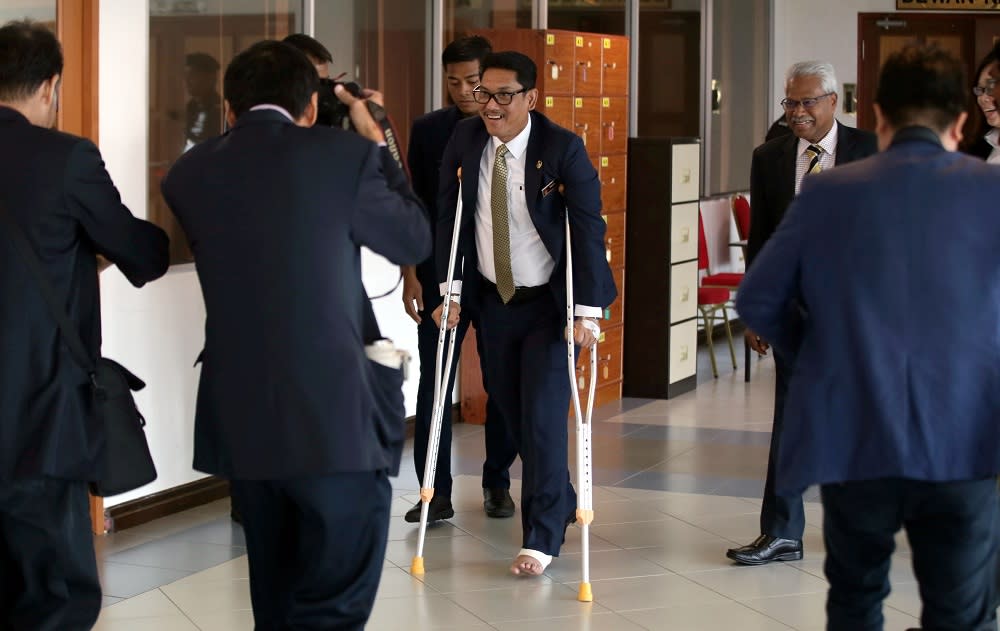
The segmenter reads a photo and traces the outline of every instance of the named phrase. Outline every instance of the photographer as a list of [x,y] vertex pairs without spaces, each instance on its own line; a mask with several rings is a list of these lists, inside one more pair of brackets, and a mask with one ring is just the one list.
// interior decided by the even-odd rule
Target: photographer
[[387,472],[399,455],[373,423],[372,381],[363,345],[363,295],[359,247],[366,246],[397,264],[413,264],[428,256],[431,244],[429,225],[422,208],[386,149],[376,146],[384,140],[364,100],[382,101],[378,92],[365,91],[359,100],[338,89],[358,134],[314,125],[317,113],[318,74],[303,52],[283,42],[262,41],[234,58],[226,71],[223,88],[229,133],[197,146],[178,160],[163,182],[163,194],[191,243],[207,310],[206,335],[195,428],[195,469],[231,480],[233,503],[244,519],[256,629],[361,629],[371,611],[384,559],[391,495]]

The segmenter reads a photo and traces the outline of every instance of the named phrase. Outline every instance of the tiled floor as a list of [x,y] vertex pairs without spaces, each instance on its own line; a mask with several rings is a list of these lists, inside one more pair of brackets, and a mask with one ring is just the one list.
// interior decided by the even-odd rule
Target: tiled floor
[[[561,555],[541,578],[529,579],[510,576],[506,568],[520,545],[519,519],[491,520],[483,515],[479,476],[483,452],[481,427],[455,426],[455,518],[430,529],[425,550],[426,574],[418,579],[408,573],[416,545],[416,528],[401,518],[417,499],[417,481],[411,466],[394,483],[393,520],[380,590],[368,630],[481,629],[626,631],[642,629],[698,631],[821,630],[824,626],[822,511],[813,492],[807,505],[806,557],[800,562],[754,568],[735,567],[723,556],[727,548],[750,541],[758,532],[758,507],[766,465],[774,374],[772,361],[756,362],[753,383],[745,384],[741,373],[725,373],[714,381],[704,356],[699,389],[670,401],[627,400],[595,412],[595,522],[591,534],[591,566],[594,603],[584,605],[576,600],[581,558],[580,529],[571,527]],[[100,631],[223,631],[252,629],[243,533],[229,521],[226,500],[97,540],[107,604],[96,628]],[[893,560],[893,592],[885,606],[886,630],[917,626],[920,603],[903,537]]]

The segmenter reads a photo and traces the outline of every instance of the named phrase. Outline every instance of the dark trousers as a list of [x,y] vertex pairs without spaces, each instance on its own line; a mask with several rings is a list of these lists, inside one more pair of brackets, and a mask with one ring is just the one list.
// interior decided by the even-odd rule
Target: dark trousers
[[564,538],[567,519],[576,509],[576,495],[569,478],[567,449],[570,391],[564,336],[565,318],[548,292],[522,303],[504,305],[494,290],[484,290],[481,299],[482,308],[480,332],[484,340],[488,378],[492,394],[499,406],[521,458],[523,475],[521,505],[523,536],[523,547],[557,556]]
[[391,497],[391,488],[385,472],[352,472],[305,479],[270,481],[232,480],[232,499],[242,516],[248,556],[251,598],[256,631],[301,630],[362,630],[372,610],[382,570],[387,539]]
[[775,475],[784,422],[784,408],[791,369],[790,360],[774,350],[776,374],[774,412],[767,471],[760,518],[761,533],[780,538],[797,540],[802,539],[805,525],[804,507],[801,495],[778,495],[775,491]]
[[[430,310],[421,313],[422,320],[418,327],[418,348],[420,360],[420,377],[418,387],[415,424],[414,459],[417,477],[423,487],[423,482],[433,409],[436,362],[439,329],[434,323]],[[518,454],[495,400],[489,396],[490,391],[487,385],[486,371],[482,335],[477,335],[477,345],[483,377],[483,384],[488,396],[486,409],[485,444],[486,457],[483,465],[482,488],[510,488],[509,468]],[[456,349],[446,394],[434,481],[435,495],[450,498],[452,493],[451,452],[452,432],[452,395],[461,345],[471,322],[475,326],[468,316],[463,315],[457,328]]]
[[913,568],[918,581],[923,607],[920,624],[927,631],[983,631],[996,629],[994,591],[998,540],[998,503],[995,479],[937,483],[892,479],[825,485],[821,488],[824,511],[824,538],[827,550],[825,572],[830,584],[827,603],[828,631],[881,631],[883,627],[882,600],[891,592],[888,577],[895,533],[905,527],[911,548]]
[[102,602],[90,522],[87,484],[83,482],[47,479],[0,482],[0,631],[74,631],[91,629],[97,620]]

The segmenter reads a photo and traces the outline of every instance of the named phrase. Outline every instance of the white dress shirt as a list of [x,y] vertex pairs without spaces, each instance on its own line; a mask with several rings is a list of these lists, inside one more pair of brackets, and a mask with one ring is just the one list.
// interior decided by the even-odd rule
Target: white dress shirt
[[990,130],[985,136],[986,140],[992,148],[991,152],[987,158],[987,163],[992,164],[1000,164],[1000,130],[996,128]]
[[[823,171],[831,169],[835,166],[835,161],[839,123],[835,119],[830,130],[818,144],[823,150],[819,157],[819,164]],[[808,170],[811,159],[806,152],[809,146],[813,144],[806,140],[800,138],[798,142],[795,181],[795,195],[799,193],[802,181]]]

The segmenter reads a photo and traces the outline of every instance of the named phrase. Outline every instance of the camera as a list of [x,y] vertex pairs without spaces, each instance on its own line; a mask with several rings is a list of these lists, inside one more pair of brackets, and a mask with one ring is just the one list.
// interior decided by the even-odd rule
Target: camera
[[335,85],[341,85],[354,97],[361,98],[361,86],[354,82],[343,82],[327,78],[321,78],[318,96],[318,103],[317,124],[321,125],[341,128],[346,130],[353,128],[349,114],[349,108],[334,94]]

